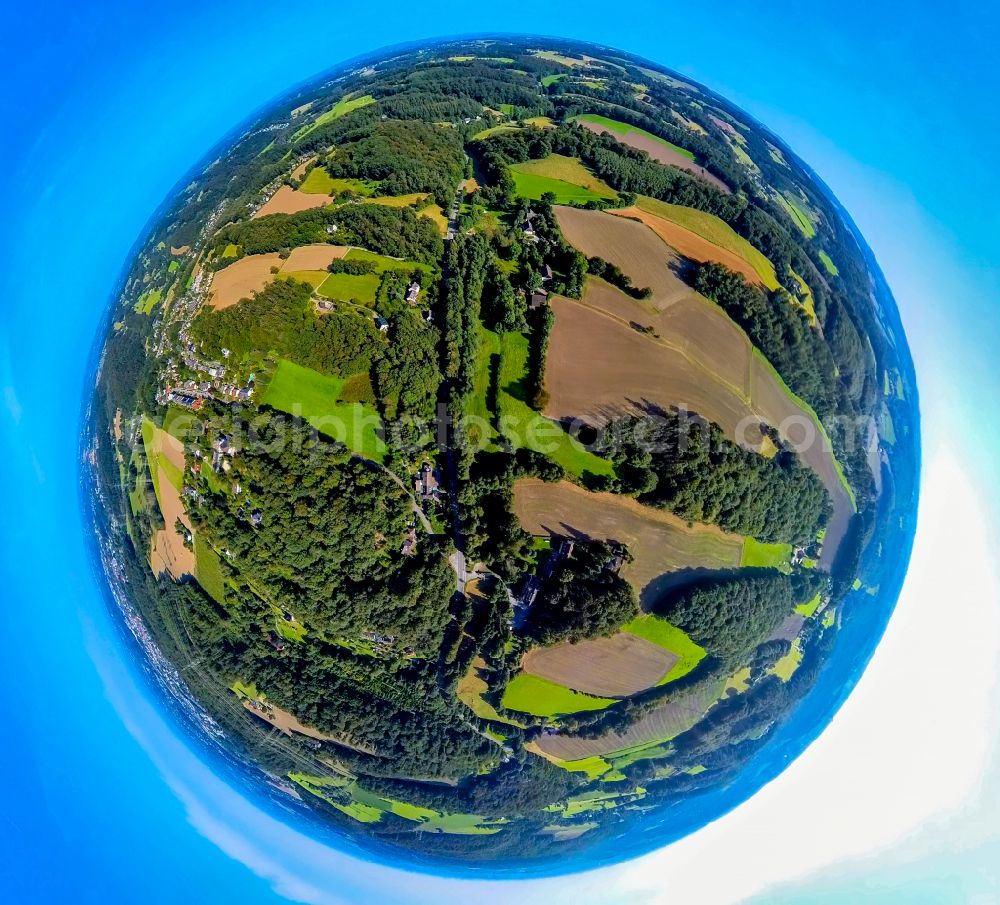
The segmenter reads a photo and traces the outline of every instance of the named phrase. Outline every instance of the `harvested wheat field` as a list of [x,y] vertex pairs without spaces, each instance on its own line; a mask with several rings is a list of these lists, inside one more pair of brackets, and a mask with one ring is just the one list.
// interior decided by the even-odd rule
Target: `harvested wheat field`
[[750,264],[734,253],[718,246],[680,225],[635,207],[629,207],[613,211],[617,216],[640,221],[650,228],[657,236],[685,257],[699,263],[712,262],[722,264],[732,271],[742,274],[749,282],[759,285],[763,285],[759,274]]
[[581,641],[575,644],[563,643],[531,650],[523,658],[521,667],[524,672],[584,693],[604,697],[628,696],[651,687],[666,675],[679,659],[678,655],[635,635],[620,633],[613,636]]
[[350,250],[350,246],[343,246],[324,244],[313,244],[293,248],[288,257],[281,265],[281,270],[286,273],[300,271],[325,270],[332,261],[344,258]]
[[253,215],[252,219],[279,213],[290,214],[331,204],[333,200],[329,195],[304,193],[297,191],[286,185],[282,185],[268,201]]
[[746,398],[749,394],[749,371],[752,348],[748,338],[717,305],[697,293],[675,274],[680,262],[677,254],[644,224],[601,212],[557,207],[557,218],[566,239],[587,256],[598,256],[618,266],[640,288],[649,287],[653,294],[641,302],[597,278],[588,278],[584,302],[613,315],[626,325],[650,328],[672,346],[689,357],[710,363],[718,377]]
[[[178,518],[189,533],[192,529],[177,489],[171,482],[165,470],[161,467],[158,471],[157,484],[160,504],[165,527],[156,531],[150,556],[150,563],[154,574],[169,573],[176,581],[187,575],[194,576],[196,563],[194,551],[185,547],[182,536],[176,531],[175,526]],[[167,443],[163,452],[170,456]],[[183,451],[181,457],[181,468],[183,471]]]
[[217,309],[227,308],[238,303],[241,299],[261,290],[275,277],[270,268],[280,268],[283,262],[277,253],[270,253],[244,257],[219,271],[214,275],[207,303]]
[[707,683],[678,694],[643,716],[622,733],[611,732],[594,739],[558,734],[542,735],[535,740],[538,749],[546,755],[569,761],[595,756],[601,756],[625,749],[656,742],[665,742],[686,731],[696,724],[707,711],[718,699],[725,681]]
[[598,256],[616,265],[629,276],[636,287],[650,287],[652,296],[646,301],[655,308],[662,309],[696,293],[675,274],[680,259],[648,227],[633,220],[626,220],[605,212],[557,205],[554,210],[558,224],[566,240],[588,257]]
[[694,355],[685,346],[693,337],[681,333],[679,344],[672,337],[656,339],[641,333],[625,322],[590,305],[593,281],[589,281],[583,304],[554,296],[550,304],[556,316],[546,360],[545,388],[551,396],[544,415],[557,420],[578,418],[589,424],[600,425],[621,414],[653,412],[683,407],[720,426],[728,436],[756,449],[760,441],[759,421],[749,403],[744,384],[731,381],[737,370],[723,355]]
[[544,482],[535,478],[522,478],[514,483],[513,509],[523,528],[531,534],[619,541],[627,545],[634,559],[623,566],[621,574],[641,595],[658,594],[671,584],[680,570],[702,569],[714,570],[740,567],[743,538],[704,523],[691,526],[667,511],[644,506],[630,497],[608,493],[592,493],[568,481]]
[[699,177],[726,194],[731,194],[731,190],[725,182],[683,154],[673,149],[666,143],[651,135],[644,134],[641,130],[627,128],[627,131],[616,131],[600,123],[579,119],[577,123],[587,129],[598,134],[609,134],[622,144],[645,152],[653,159],[663,164],[687,171]]

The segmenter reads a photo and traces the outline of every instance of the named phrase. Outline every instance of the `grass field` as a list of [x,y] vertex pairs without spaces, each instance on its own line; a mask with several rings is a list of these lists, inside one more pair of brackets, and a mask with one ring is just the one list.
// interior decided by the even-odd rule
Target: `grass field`
[[676,655],[678,659],[669,672],[657,683],[663,685],[687,675],[706,656],[706,651],[690,639],[686,633],[660,617],[650,614],[643,614],[622,627],[622,631],[645,639]]
[[309,194],[317,194],[335,196],[343,192],[349,191],[362,196],[371,196],[375,190],[373,186],[362,180],[351,178],[332,178],[323,166],[316,166],[308,174],[297,190]]
[[221,561],[218,555],[206,541],[200,539],[196,531],[195,537],[196,578],[207,594],[220,604],[225,604],[225,580],[222,572]]
[[493,414],[488,407],[487,400],[490,387],[492,356],[500,354],[501,344],[501,336],[480,326],[480,338],[478,350],[473,392],[468,395],[465,402],[465,414],[467,418],[477,420],[478,424],[469,426],[470,435],[469,440],[476,445],[483,444],[495,435],[491,422]]
[[136,312],[148,315],[152,312],[153,308],[158,304],[162,296],[162,290],[156,289],[142,294],[135,304],[134,309]]
[[523,725],[498,712],[493,706],[482,697],[488,688],[486,681],[480,676],[480,672],[487,668],[485,663],[480,657],[473,661],[468,672],[459,682],[456,688],[456,696],[480,718],[516,726]]
[[802,307],[806,312],[809,317],[810,324],[814,326],[817,324],[817,317],[815,309],[815,301],[813,293],[811,289],[804,279],[794,271],[790,271],[800,290],[802,298],[801,303]]
[[799,605],[795,608],[795,612],[807,618],[812,617],[816,612],[821,602],[821,594],[818,592],[813,598],[807,602]]
[[158,483],[160,473],[166,476],[172,486],[179,492],[183,487],[183,450],[181,445],[163,429],[158,427],[149,419],[144,417],[141,430],[146,455],[148,460],[157,498],[162,510],[163,506],[161,488]]
[[493,135],[508,132],[515,132],[519,130],[519,126],[512,123],[502,123],[484,129],[474,135],[472,140],[479,140],[487,138]]
[[367,203],[378,204],[384,206],[400,208],[413,206],[428,197],[426,192],[417,192],[404,195],[393,196],[389,195],[371,197]]
[[[346,777],[318,777],[293,772],[289,778],[303,789],[327,801],[342,812],[360,822],[371,823],[380,821],[385,814],[391,814],[408,821],[418,824],[423,831],[460,835],[480,835],[498,832],[505,819],[488,820],[476,815],[464,813],[449,814],[395,799],[376,795],[360,787],[357,783]],[[344,803],[342,799],[345,794],[350,796],[350,803]]]
[[758,541],[750,536],[745,539],[740,565],[744,567],[773,568],[788,570],[792,551],[792,545],[785,543],[767,543]]
[[825,250],[819,250],[818,254],[824,266],[831,276],[835,276],[839,275],[839,270],[833,261]]
[[507,686],[501,704],[506,708],[543,717],[556,717],[561,715],[602,709],[613,703],[614,699],[596,697],[579,693],[537,677],[520,673]]
[[374,304],[382,276],[378,273],[364,274],[330,273],[318,287],[317,292],[327,298],[343,301],[355,301],[363,305],[370,306]]
[[683,227],[715,245],[735,255],[750,265],[767,288],[773,290],[779,286],[774,267],[768,258],[717,216],[696,209],[668,203],[639,195],[635,207]]
[[571,118],[577,121],[589,123],[600,126],[618,135],[623,136],[633,133],[643,136],[652,141],[661,144],[691,161],[695,161],[695,155],[688,150],[673,144],[647,131],[631,125],[602,116],[593,114],[584,114]]
[[319,432],[343,443],[353,452],[364,457],[381,462],[384,455],[377,433],[381,420],[377,412],[372,406],[360,403],[346,403],[339,400],[346,383],[345,379],[323,375],[316,371],[281,359],[268,385],[261,402],[277,410],[302,417]]
[[293,137],[293,141],[299,140],[317,128],[327,123],[335,120],[353,111],[374,103],[374,98],[370,95],[364,95],[357,97],[352,97],[348,95],[337,102],[332,109],[318,116],[313,123],[298,131]]
[[560,73],[556,74],[550,74],[542,77],[541,83],[544,87],[548,87],[567,77],[569,73]]
[[800,642],[796,639],[789,652],[776,663],[773,668],[772,673],[783,681],[788,681],[796,670],[803,659],[803,652]]
[[775,194],[776,201],[788,214],[790,218],[805,238],[810,239],[816,235],[816,229],[808,212],[801,201],[788,193]]
[[510,169],[518,196],[531,200],[537,200],[548,191],[556,195],[557,203],[564,204],[577,203],[602,199],[611,200],[617,197],[614,190],[587,170],[578,159],[555,154],[539,160],[532,160],[512,165]]

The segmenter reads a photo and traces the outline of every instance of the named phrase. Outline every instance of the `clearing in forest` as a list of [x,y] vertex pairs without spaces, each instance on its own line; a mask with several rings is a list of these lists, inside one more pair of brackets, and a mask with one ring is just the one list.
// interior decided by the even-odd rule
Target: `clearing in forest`
[[618,197],[613,189],[589,171],[578,159],[557,154],[552,154],[545,158],[514,164],[510,168],[517,195],[530,200],[540,199],[543,194],[551,192],[556,196],[557,203],[564,204],[604,199],[611,200]]
[[326,375],[281,358],[261,399],[261,404],[302,418],[319,432],[346,445],[355,454],[379,462],[384,458],[384,451],[378,436],[381,419],[376,409],[369,404],[342,402],[340,397],[348,380]]
[[297,142],[317,128],[327,123],[335,120],[355,110],[369,105],[375,102],[373,96],[365,94],[357,97],[350,95],[343,97],[329,110],[319,115],[313,122],[299,130],[293,137],[293,142]]

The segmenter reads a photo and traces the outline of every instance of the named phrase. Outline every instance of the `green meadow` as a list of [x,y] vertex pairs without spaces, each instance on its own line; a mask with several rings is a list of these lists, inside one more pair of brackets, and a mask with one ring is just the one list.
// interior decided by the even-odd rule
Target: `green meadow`
[[580,693],[565,687],[531,675],[520,673],[508,684],[501,702],[505,708],[535,715],[541,717],[555,717],[561,715],[602,709],[613,703],[614,699],[596,697]]
[[660,680],[659,685],[667,684],[691,672],[706,655],[706,651],[692,640],[684,631],[676,627],[666,620],[651,614],[645,614],[637,617],[622,627],[622,631],[640,637],[677,655],[679,659],[665,676]]
[[614,200],[617,196],[613,189],[586,169],[578,159],[553,154],[539,160],[531,160],[511,165],[510,172],[515,184],[516,194],[530,200],[539,200],[544,193],[553,193],[556,197],[556,203],[564,204],[583,203],[593,200]]
[[323,166],[317,166],[311,169],[299,187],[300,192],[311,194],[323,194],[335,196],[348,191],[363,196],[369,196],[374,193],[375,187],[363,180],[351,178],[332,178]]
[[381,275],[377,273],[365,274],[331,273],[324,280],[317,288],[318,293],[327,298],[343,301],[356,301],[363,305],[369,306],[374,305],[381,280]]
[[198,582],[208,595],[221,604],[225,604],[225,581],[222,569],[220,557],[208,543],[200,538],[196,531],[194,541],[196,561],[196,577]]
[[789,216],[805,238],[810,239],[816,235],[816,230],[812,220],[802,202],[793,196],[786,193],[776,194],[776,200]]
[[783,543],[767,543],[758,541],[751,537],[747,537],[744,542],[741,560],[741,567],[776,568],[788,572],[792,549],[791,544]]
[[327,123],[335,120],[355,110],[376,102],[371,95],[363,95],[358,97],[347,96],[338,101],[333,108],[317,117],[313,123],[305,127],[293,136],[293,141],[297,141],[304,137],[317,128]]
[[345,444],[351,451],[366,458],[381,462],[384,456],[377,433],[381,420],[377,410],[369,404],[343,402],[340,398],[347,382],[344,378],[328,376],[282,358],[270,380],[261,402],[277,410],[302,417],[319,432]]

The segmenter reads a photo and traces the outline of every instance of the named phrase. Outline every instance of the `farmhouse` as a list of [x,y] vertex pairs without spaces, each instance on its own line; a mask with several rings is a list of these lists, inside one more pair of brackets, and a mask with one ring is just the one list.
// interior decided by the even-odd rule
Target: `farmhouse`
[[439,476],[436,470],[429,463],[425,463],[417,475],[415,482],[415,491],[418,497],[427,500],[435,499],[439,493]]
[[388,332],[389,324],[388,320],[385,319],[380,316],[376,315],[374,319],[377,327],[380,331],[384,333]]
[[548,299],[548,293],[543,289],[539,289],[532,293],[529,302],[530,308],[539,308],[545,305]]
[[408,304],[412,306],[417,304],[418,299],[421,287],[420,284],[415,281],[409,285],[404,298]]

